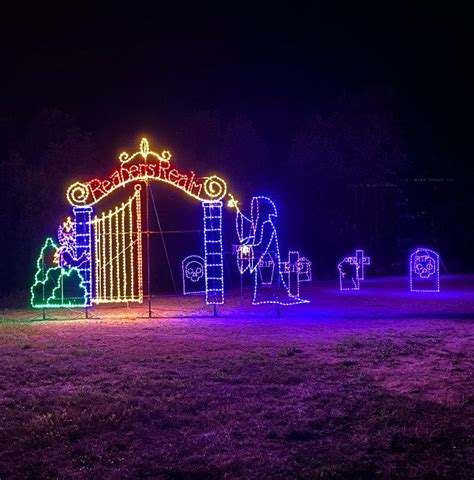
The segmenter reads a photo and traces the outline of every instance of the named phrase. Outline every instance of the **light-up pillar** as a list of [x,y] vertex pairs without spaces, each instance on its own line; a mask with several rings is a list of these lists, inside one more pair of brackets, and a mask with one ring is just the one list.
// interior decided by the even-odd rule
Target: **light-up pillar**
[[206,303],[210,305],[224,304],[223,254],[222,233],[222,213],[223,203],[220,201],[206,201],[202,203],[203,211],[204,233],[204,249],[205,269],[206,291]]
[[91,306],[92,290],[92,279],[91,268],[92,256],[91,245],[92,241],[91,234],[91,218],[93,211],[93,207],[85,207],[75,206],[73,208],[74,218],[76,225],[76,252],[77,258],[81,258],[82,255],[86,254],[87,256],[86,260],[82,262],[78,269],[84,279],[84,283],[86,290],[86,306]]

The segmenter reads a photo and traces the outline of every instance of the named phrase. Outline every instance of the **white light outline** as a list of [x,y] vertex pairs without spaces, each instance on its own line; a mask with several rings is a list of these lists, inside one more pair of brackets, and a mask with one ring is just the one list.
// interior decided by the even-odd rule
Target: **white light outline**
[[[183,259],[181,263],[182,271],[183,295],[200,295],[206,293],[206,289],[200,291],[186,292],[186,278],[190,278],[186,276],[187,268],[187,264],[192,261],[196,262],[201,263],[203,268],[202,277],[205,277],[205,262],[204,258],[198,255],[189,255]],[[202,279],[200,278],[196,281],[198,282]]]
[[[348,257],[344,257],[342,261],[338,263],[338,266],[337,266],[339,274],[340,291],[349,291],[353,290],[356,291],[360,290],[360,281],[359,272],[360,266],[356,257],[346,256]],[[356,265],[355,279],[353,276],[351,279],[354,286],[353,288],[347,288],[343,287],[343,277],[341,269],[344,262],[352,265]]]
[[[288,253],[288,260],[281,263],[282,268],[284,273],[288,276],[288,287],[290,292],[292,291],[291,284],[291,274],[297,274],[296,280],[297,284],[296,288],[297,292],[297,297],[300,298],[300,282],[312,281],[311,262],[304,257],[300,256],[300,251],[290,250]],[[297,254],[297,259],[295,263],[290,264],[290,256]],[[302,264],[307,266],[307,271],[302,273],[301,268]],[[301,275],[307,275],[307,278],[301,279]],[[290,271],[293,269],[295,271]]]
[[[203,214],[204,236],[204,257],[205,271],[206,293],[206,305],[219,305],[225,303],[224,288],[223,248],[222,241],[222,213],[223,203],[220,201],[202,201]],[[220,275],[216,276],[210,276],[210,269],[220,269]]]
[[[440,275],[439,268],[440,258],[439,254],[435,251],[431,249],[422,247],[418,247],[410,253],[409,258],[409,284],[411,292],[424,293],[440,293]],[[429,280],[430,278],[424,279],[417,273],[413,271],[414,257],[419,256],[419,252],[425,252],[429,254],[431,258],[435,260],[435,270],[434,272],[436,285],[435,289],[421,289],[413,287],[413,274],[417,275],[419,281]]]
[[[269,300],[257,300],[258,274],[258,263],[253,262],[249,266],[249,271],[254,274],[253,305],[278,304],[282,306],[288,306],[307,303],[311,303],[309,301],[293,296],[288,288],[281,270],[281,261],[280,250],[276,228],[272,221],[272,216],[277,217],[278,213],[275,203],[267,196],[260,195],[252,198],[252,206],[255,202],[257,210],[256,215],[258,219],[259,213],[259,200],[264,200],[269,202],[272,206],[275,213],[269,215],[269,219],[263,222],[260,228],[260,232],[254,231],[254,225],[252,221],[237,208],[236,223],[237,234],[241,245],[250,245],[254,250],[261,245],[262,239],[257,240],[257,235],[261,235],[265,224],[269,223],[272,229],[272,233],[268,242],[261,252],[260,259],[268,252],[273,239],[275,239],[275,250],[272,250],[273,255],[272,257],[278,267],[278,273],[280,276],[280,281],[288,296],[293,301],[287,302],[280,301],[279,299]],[[244,221],[251,225],[249,236],[244,236]]]

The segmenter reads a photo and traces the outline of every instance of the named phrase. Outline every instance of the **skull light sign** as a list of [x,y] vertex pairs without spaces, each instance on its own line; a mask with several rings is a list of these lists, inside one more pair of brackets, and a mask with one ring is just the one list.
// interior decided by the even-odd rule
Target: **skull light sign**
[[439,275],[439,255],[433,250],[425,248],[418,248],[411,253],[409,261],[409,274],[410,290],[413,292],[440,292]]
[[185,295],[189,295],[206,294],[204,259],[197,255],[190,255],[182,260],[183,293]]

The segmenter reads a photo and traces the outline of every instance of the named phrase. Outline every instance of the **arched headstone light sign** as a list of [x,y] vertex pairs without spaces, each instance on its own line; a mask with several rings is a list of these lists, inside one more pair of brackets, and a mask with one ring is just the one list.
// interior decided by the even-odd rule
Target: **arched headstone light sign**
[[[151,150],[148,140],[143,138],[136,153],[123,152],[118,156],[119,164],[107,177],[74,182],[67,188],[66,197],[72,208],[72,214],[58,229],[58,247],[53,239],[49,239],[41,251],[30,303],[36,308],[83,306],[104,303],[143,302],[142,195],[141,182],[157,181],[174,187],[200,203],[203,222],[203,243],[201,252],[182,261],[183,293],[204,293],[208,305],[224,304],[222,214],[225,201],[228,207],[235,209],[237,221],[251,226],[246,238],[238,228],[240,246],[239,265],[242,275],[247,269],[255,276],[254,303],[272,303],[289,304],[306,303],[299,296],[299,283],[309,276],[301,273],[302,268],[310,267],[310,262],[295,257],[299,264],[282,266],[276,230],[271,218],[277,215],[273,202],[267,197],[253,197],[250,216],[246,217],[240,212],[239,203],[228,190],[227,183],[218,175],[197,176],[194,171],[181,171],[171,163],[172,154],[167,150],[158,153]],[[129,184],[134,186],[127,201],[106,211],[102,208],[99,214],[94,214],[94,210],[100,208],[102,201],[118,191],[125,189]],[[282,289],[265,300],[260,299],[260,285],[272,286],[276,281]],[[74,298],[64,298],[64,283],[70,290],[75,286]],[[291,274],[298,280],[298,285],[292,283]]]
[[182,271],[183,293],[185,295],[197,295],[206,293],[205,274],[205,263],[203,257],[196,255],[190,255],[182,260]]
[[431,249],[421,247],[417,247],[410,255],[409,260],[409,280],[410,290],[413,292],[440,292],[439,269],[440,258],[438,253]]

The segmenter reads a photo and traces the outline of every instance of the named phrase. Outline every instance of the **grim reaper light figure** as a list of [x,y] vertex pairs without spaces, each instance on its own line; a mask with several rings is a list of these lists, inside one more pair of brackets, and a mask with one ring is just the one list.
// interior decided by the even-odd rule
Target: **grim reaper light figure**
[[[254,284],[253,305],[270,304],[291,305],[309,302],[293,295],[289,291],[282,273],[279,247],[276,227],[274,222],[278,214],[274,203],[270,198],[263,196],[257,196],[252,198],[250,218],[243,214],[237,207],[236,220],[236,228],[240,244],[237,253],[237,259],[239,270],[241,274],[248,270],[254,277]],[[270,279],[266,278],[259,274],[259,270],[263,267],[267,268],[273,262],[272,274]]]

